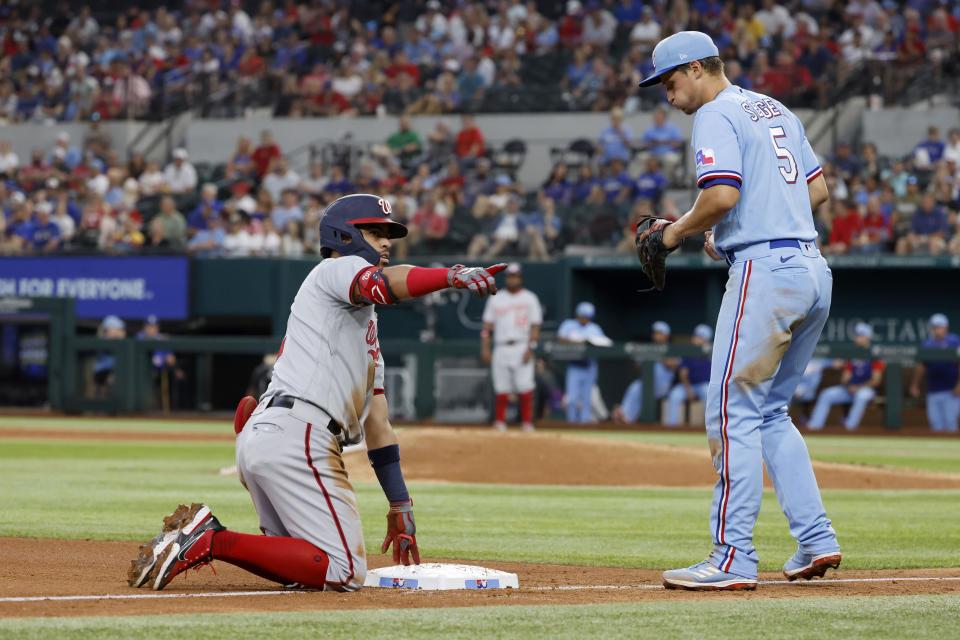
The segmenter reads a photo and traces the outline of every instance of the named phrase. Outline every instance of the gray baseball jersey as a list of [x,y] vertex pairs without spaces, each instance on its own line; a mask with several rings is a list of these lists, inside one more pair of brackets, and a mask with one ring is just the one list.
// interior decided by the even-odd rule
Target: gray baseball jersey
[[511,393],[524,393],[533,389],[535,385],[534,374],[534,360],[523,363],[523,356],[529,346],[531,326],[542,324],[542,311],[537,295],[524,288],[514,293],[503,289],[495,296],[488,298],[482,318],[485,323],[491,323],[493,327],[492,340],[493,344],[491,368],[494,391],[498,394]]
[[[270,384],[237,440],[237,465],[258,513],[261,531],[270,536],[291,536],[307,540],[328,554],[327,589],[350,591],[361,588],[366,574],[365,550],[356,498],[341,457],[341,445],[363,440],[363,425],[374,390],[383,388],[383,364],[377,334],[377,323],[373,305],[358,306],[350,300],[355,281],[371,266],[360,257],[346,256],[322,261],[306,277],[293,301],[284,340]],[[292,408],[266,407],[277,394],[297,397]]]

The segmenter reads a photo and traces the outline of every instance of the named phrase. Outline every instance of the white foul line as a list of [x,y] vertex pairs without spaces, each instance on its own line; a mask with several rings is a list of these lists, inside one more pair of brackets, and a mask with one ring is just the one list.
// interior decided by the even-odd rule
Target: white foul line
[[[960,581],[960,577],[885,577],[883,578],[856,578],[834,579],[819,579],[811,581],[763,580],[757,582],[758,585],[789,585],[798,586],[820,584],[860,583],[897,582],[918,581]],[[653,584],[643,585],[595,585],[585,586],[567,585],[557,586],[527,587],[527,589],[544,591],[555,590],[615,590],[638,589],[663,589],[663,585]]]
[[[299,590],[267,590],[259,591],[180,593],[118,594],[58,596],[0,597],[0,603],[15,602],[68,601],[91,600],[120,600],[153,599],[218,597],[235,597],[306,593],[311,591]],[[758,585],[790,585],[797,586],[823,584],[900,582],[935,582],[960,581],[959,577],[897,577],[820,579],[808,582],[804,581],[791,582],[784,580],[770,580],[758,581]],[[618,590],[655,590],[665,588],[657,584],[643,584],[641,585],[576,585],[521,587],[521,589],[535,591]]]

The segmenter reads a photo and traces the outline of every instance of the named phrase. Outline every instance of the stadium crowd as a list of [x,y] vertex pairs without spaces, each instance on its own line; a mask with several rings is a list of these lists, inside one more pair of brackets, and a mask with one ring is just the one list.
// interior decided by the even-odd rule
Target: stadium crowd
[[[313,163],[303,175],[295,172],[268,130],[255,142],[240,136],[235,152],[223,165],[194,167],[185,148],[175,149],[165,167],[134,154],[124,163],[96,121],[81,142],[62,132],[52,149],[37,149],[23,161],[0,139],[0,249],[5,254],[73,252],[187,252],[200,256],[299,256],[318,253],[318,220],[327,202],[355,191],[382,194],[391,204],[394,217],[410,226],[410,237],[396,246],[397,255],[466,253],[471,258],[507,255],[547,260],[584,245],[631,253],[636,219],[652,211],[673,218],[680,213],[670,194],[666,166],[675,166],[685,140],[660,111],[648,130],[634,138],[615,108],[608,127],[598,133],[594,147],[573,167],[558,161],[538,189],[525,189],[487,144],[473,117],[466,114],[456,135],[441,123],[423,137],[406,115],[398,118],[398,130],[351,165]],[[952,129],[945,140],[937,127],[930,127],[928,135],[904,158],[880,158],[871,142],[856,150],[844,142],[821,160],[832,198],[814,214],[821,246],[827,254],[892,252],[960,255],[960,130]]]
[[131,6],[112,11],[61,2],[4,3],[0,9],[0,115],[3,123],[84,121],[90,118],[156,118],[197,106],[203,114],[240,115],[250,108],[270,108],[276,116],[522,111],[637,109],[657,96],[638,92],[635,82],[649,71],[651,49],[661,37],[683,29],[702,30],[715,38],[734,83],[777,97],[794,106],[825,105],[832,88],[867,78],[878,82],[888,103],[908,98],[904,89],[916,73],[929,70],[937,78],[953,77],[957,73],[960,5],[934,1],[804,0],[739,3],[710,0],[643,2],[639,0],[488,0],[484,2],[425,0],[313,0],[190,0],[152,8]]
[[[660,111],[649,128],[635,139],[614,109],[609,126],[598,134],[595,144],[574,168],[559,161],[538,189],[524,189],[488,146],[473,117],[466,114],[456,135],[441,123],[423,137],[407,116],[399,117],[397,131],[345,171],[342,164],[313,163],[303,175],[295,172],[268,130],[255,142],[241,136],[234,153],[222,166],[194,168],[185,149],[175,149],[165,167],[134,154],[124,163],[96,122],[81,142],[62,132],[52,149],[37,149],[23,161],[0,139],[0,250],[5,254],[64,252],[187,252],[200,256],[299,256],[318,253],[317,223],[325,205],[339,196],[362,191],[383,194],[392,206],[394,217],[410,225],[410,237],[396,246],[397,255],[466,253],[470,258],[506,255],[548,260],[581,245],[631,253],[636,219],[652,211],[673,218],[680,213],[669,192],[666,166],[675,166],[685,140]],[[960,130],[952,129],[945,140],[937,127],[930,127],[928,135],[904,158],[881,158],[870,142],[855,151],[844,142],[821,161],[832,198],[815,215],[820,244],[828,254],[893,252],[960,255]]]

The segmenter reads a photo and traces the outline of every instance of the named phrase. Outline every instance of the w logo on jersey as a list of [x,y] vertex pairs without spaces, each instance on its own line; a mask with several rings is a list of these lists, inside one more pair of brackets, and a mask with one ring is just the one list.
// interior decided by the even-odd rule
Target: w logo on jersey
[[702,148],[697,150],[695,158],[697,167],[714,165],[715,161],[714,150],[706,148]]

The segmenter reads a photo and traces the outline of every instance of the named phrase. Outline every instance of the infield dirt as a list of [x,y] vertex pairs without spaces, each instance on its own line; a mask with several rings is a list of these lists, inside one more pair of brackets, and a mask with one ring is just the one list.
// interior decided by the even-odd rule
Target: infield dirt
[[[830,572],[827,576],[847,579],[884,578],[882,582],[821,582],[763,585],[755,592],[713,594],[659,590],[660,572],[641,569],[488,562],[480,564],[519,574],[520,590],[429,592],[371,588],[357,593],[288,592],[266,595],[115,600],[99,599],[10,602],[2,598],[52,596],[150,595],[149,590],[129,588],[125,582],[126,568],[137,551],[138,543],[9,538],[0,540],[0,617],[121,615],[250,612],[540,604],[574,604],[734,598],[738,599],[960,593],[960,581],[899,581],[901,577],[960,577],[960,569],[939,569]],[[409,480],[435,482],[472,482],[547,485],[666,486],[712,486],[715,477],[708,452],[682,448],[551,433],[495,433],[483,430],[434,428],[406,430],[399,432],[405,474]],[[850,489],[931,489],[960,487],[960,474],[939,474],[908,470],[818,463],[814,466],[822,487]],[[215,562],[216,574],[207,567],[178,578],[163,594],[281,590],[275,585],[222,562]],[[0,429],[0,436],[66,439],[182,440],[182,434],[104,431]],[[352,481],[375,481],[363,450],[344,454]],[[370,567],[390,565],[388,558],[377,555],[368,557]],[[470,562],[463,558],[451,560],[424,557],[424,562]],[[202,439],[232,440],[231,433]],[[783,579],[777,574],[765,574],[760,579]]]

